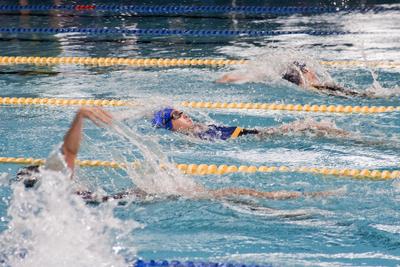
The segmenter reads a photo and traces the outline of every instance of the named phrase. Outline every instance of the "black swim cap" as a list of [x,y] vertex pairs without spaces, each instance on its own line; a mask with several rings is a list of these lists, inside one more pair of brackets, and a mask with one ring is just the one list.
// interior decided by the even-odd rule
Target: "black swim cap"
[[301,80],[302,80],[300,70],[294,66],[290,66],[284,74],[283,73],[282,79],[284,79],[290,82],[299,86],[300,86]]
[[290,82],[299,86],[300,86],[302,79],[302,73],[304,73],[308,72],[308,70],[305,63],[299,63],[298,61],[294,61],[293,63],[289,65],[286,71],[282,76],[282,78]]
[[17,181],[23,181],[24,184],[26,188],[31,188],[35,186],[35,185],[39,180],[39,165],[30,165],[32,166],[25,167],[19,170],[16,176]]

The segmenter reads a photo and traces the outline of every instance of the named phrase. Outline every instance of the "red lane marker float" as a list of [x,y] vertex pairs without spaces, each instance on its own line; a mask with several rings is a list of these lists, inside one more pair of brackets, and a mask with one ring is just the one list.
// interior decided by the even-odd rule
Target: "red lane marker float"
[[94,5],[77,5],[73,8],[78,11],[85,10],[92,10],[96,9],[96,6]]

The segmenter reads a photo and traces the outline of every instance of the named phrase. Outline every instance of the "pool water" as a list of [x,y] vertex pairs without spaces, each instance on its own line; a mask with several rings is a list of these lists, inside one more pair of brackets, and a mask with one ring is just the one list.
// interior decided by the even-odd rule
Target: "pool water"
[[[116,193],[139,182],[165,186],[177,181],[184,185],[195,181],[209,188],[242,187],[265,191],[334,191],[336,195],[324,198],[304,198],[288,200],[266,200],[251,198],[219,200],[205,200],[159,196],[151,199],[129,201],[125,206],[112,203],[97,206],[85,205],[78,197],[63,193],[71,190],[71,182],[63,177],[48,177],[37,190],[26,191],[15,183],[8,183],[20,166],[9,164],[0,164],[0,213],[0,264],[7,266],[124,266],[136,259],[181,260],[266,264],[289,266],[396,266],[400,261],[400,184],[398,180],[378,181],[300,173],[234,173],[220,176],[214,175],[190,176],[173,173],[173,178],[163,172],[140,176],[139,172],[96,168],[81,168],[77,171],[78,183],[98,192]],[[125,134],[86,123],[84,138],[79,158],[112,161],[149,161],[155,155],[175,163],[310,167],[398,170],[400,159],[400,113],[357,114],[311,113],[251,110],[216,110],[181,108],[197,121],[248,128],[267,128],[302,119],[328,122],[354,133],[362,140],[377,141],[381,144],[314,136],[284,136],[265,139],[244,136],[234,140],[209,142],[162,130],[154,130],[150,123],[152,110],[166,104],[180,108],[181,101],[251,102],[340,105],[399,106],[399,69],[371,69],[363,67],[318,69],[339,83],[360,91],[371,90],[391,96],[371,99],[340,98],[303,90],[272,76],[253,83],[235,84],[218,84],[213,81],[233,68],[156,68],[65,66],[2,66],[0,73],[0,97],[76,98],[133,100],[141,105],[133,108],[107,108],[124,126]],[[51,56],[199,58],[251,58],[255,63],[234,68],[246,74],[275,73],[277,62],[299,57],[316,66],[319,60],[361,60],[400,61],[400,31],[398,10],[379,13],[352,13],[280,16],[260,18],[225,18],[130,16],[66,16],[0,15],[1,27],[95,27],[199,29],[295,30],[302,29],[349,31],[360,33],[335,36],[280,35],[271,37],[243,38],[140,37],[31,34],[0,35],[0,56]],[[0,110],[0,157],[44,158],[60,143],[73,118],[77,107],[23,106],[3,106]],[[289,1],[276,1],[275,5],[291,6],[298,3]],[[342,5],[357,6],[356,1],[343,1]],[[231,5],[222,0],[207,4]],[[235,4],[260,5],[257,1]],[[167,5],[163,1],[144,4]],[[394,1],[385,1],[392,6],[400,6]],[[309,1],[307,5],[318,5],[319,1]],[[122,1],[113,1],[117,4],[132,4]]]

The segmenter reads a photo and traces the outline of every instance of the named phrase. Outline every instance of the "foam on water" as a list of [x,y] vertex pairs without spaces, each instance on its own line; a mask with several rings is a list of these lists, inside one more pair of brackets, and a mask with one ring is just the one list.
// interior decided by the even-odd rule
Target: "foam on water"
[[[366,92],[374,97],[387,98],[398,96],[400,96],[400,87],[398,86],[397,85],[391,88],[386,88],[381,85],[376,79],[377,78],[376,75],[373,74],[374,81],[373,82],[371,86],[366,89]],[[372,70],[371,73],[373,73]]]
[[375,225],[370,225],[373,227],[379,230],[384,231],[395,234],[400,234],[400,226],[396,225],[377,224],[373,224]]
[[136,186],[148,193],[160,195],[173,195],[191,197],[204,191],[202,186],[189,177],[182,174],[171,164],[165,154],[161,151],[160,146],[153,137],[140,135],[133,129],[126,126],[121,122],[115,121],[113,128],[114,131],[139,149],[146,160],[139,166],[127,169],[129,176],[133,181]]
[[[126,259],[133,259],[136,254],[135,247],[126,244],[132,244],[133,230],[141,225],[133,221],[123,221],[113,217],[113,209],[116,204],[111,202],[94,207],[88,206],[81,198],[75,194],[76,188],[82,186],[60,173],[43,170],[41,174],[42,178],[38,187],[33,189],[26,189],[22,183],[11,183],[12,195],[9,203],[8,214],[9,220],[8,229],[0,235],[0,261],[3,266],[126,266]],[[140,165],[127,169],[128,175],[136,186],[150,194],[155,194],[162,197],[171,195],[187,197],[195,197],[204,193],[203,187],[187,176],[182,175],[169,161],[167,157],[161,150],[156,137],[140,135],[135,128],[129,128],[119,120],[127,117],[116,114],[113,126],[108,132],[134,146],[139,150],[142,160]],[[146,106],[138,109],[129,117],[140,119],[149,112]],[[3,174],[1,185],[7,185],[8,178]],[[115,154],[127,162],[126,157]]]
[[245,51],[237,49],[230,50],[230,48],[223,49],[223,52],[236,54],[240,53],[242,57],[246,53],[253,55],[250,62],[245,65],[240,65],[236,67],[237,69],[233,74],[242,78],[239,83],[254,82],[262,82],[266,83],[277,82],[282,82],[282,73],[284,72],[288,65],[295,61],[304,62],[308,66],[315,71],[320,80],[324,82],[332,82],[332,78],[318,62],[300,51],[297,51],[293,49],[285,49],[285,50],[274,47],[265,47],[263,48],[247,48],[251,50],[255,49],[255,51]]
[[[247,65],[241,65],[237,66],[235,71],[231,72],[230,74],[236,77],[240,77],[240,81],[235,82],[239,84],[251,82],[266,83],[266,84],[283,82],[281,78],[284,71],[287,66],[294,61],[304,62],[310,69],[314,70],[320,82],[327,85],[336,84],[328,72],[327,69],[321,66],[318,61],[307,55],[300,50],[297,50],[290,48],[283,50],[281,48],[271,47],[262,47],[264,48],[248,46],[244,48],[240,48],[235,46],[233,47],[225,47],[221,49],[221,52],[238,57],[246,56],[252,60]],[[373,70],[367,66],[364,67],[369,70],[374,82],[364,90],[369,97],[376,98],[388,98],[400,96],[400,87],[397,85],[387,88],[382,86],[378,81],[378,74]],[[368,62],[369,58],[364,48],[364,41],[359,52],[359,56],[362,56],[364,62]]]
[[60,173],[49,171],[43,171],[40,185],[34,189],[26,189],[22,183],[15,183],[11,184],[12,194],[8,210],[9,223],[8,229],[0,235],[0,261],[3,266],[126,266],[125,258],[133,258],[136,253],[135,248],[126,246],[126,242],[132,231],[140,225],[133,221],[122,221],[114,217],[112,213],[113,204],[103,205],[95,208],[86,205],[80,197],[74,194],[74,187],[71,180]]

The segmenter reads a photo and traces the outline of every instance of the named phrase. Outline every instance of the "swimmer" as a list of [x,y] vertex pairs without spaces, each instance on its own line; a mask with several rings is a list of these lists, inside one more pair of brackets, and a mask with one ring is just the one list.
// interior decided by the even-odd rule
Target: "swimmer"
[[[88,108],[82,108],[78,110],[70,128],[65,135],[63,144],[55,151],[50,154],[44,166],[28,166],[18,171],[17,176],[17,181],[23,182],[26,188],[30,188],[39,186],[41,177],[41,172],[46,171],[61,172],[72,179],[75,167],[75,163],[79,150],[82,137],[82,132],[84,120],[87,119],[93,122],[97,125],[111,125],[113,120],[111,114],[101,108],[93,107]],[[290,199],[302,197],[320,197],[333,195],[333,192],[295,192],[286,191],[262,192],[246,188],[227,188],[214,190],[206,188],[199,184],[195,188],[196,191],[185,195],[191,195],[195,198],[212,199],[222,199],[232,197],[250,197],[270,199]],[[132,188],[125,191],[113,195],[99,196],[94,193],[87,190],[79,190],[75,193],[80,196],[86,201],[90,203],[99,203],[114,200],[120,200],[129,197],[144,198],[152,196],[139,188]]]
[[[303,63],[299,63],[298,61],[294,61],[286,67],[284,71],[281,74],[281,78],[302,88],[310,90],[324,94],[333,96],[348,97],[359,97],[370,98],[375,97],[374,92],[360,92],[347,88],[342,87],[338,85],[330,83],[324,83],[320,81],[315,72]],[[220,78],[215,81],[218,83],[230,83],[251,82],[251,79],[239,73],[232,72],[224,75]]]
[[241,136],[247,135],[251,135],[263,138],[282,135],[309,134],[320,137],[343,138],[352,137],[351,133],[344,130],[340,129],[329,123],[319,122],[311,120],[297,121],[276,127],[260,129],[246,129],[234,126],[229,126],[206,125],[193,122],[191,118],[185,113],[171,107],[167,107],[154,113],[154,116],[152,120],[152,125],[158,128],[162,128],[191,136],[205,140],[221,140],[234,139]]

